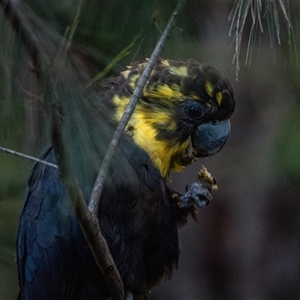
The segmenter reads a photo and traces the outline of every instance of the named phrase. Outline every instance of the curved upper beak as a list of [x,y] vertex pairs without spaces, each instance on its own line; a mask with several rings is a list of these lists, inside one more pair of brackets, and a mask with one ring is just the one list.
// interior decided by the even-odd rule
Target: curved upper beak
[[201,124],[195,130],[192,136],[192,142],[194,150],[194,155],[197,157],[203,157],[210,156],[215,154],[222,149],[226,142],[228,138],[230,131],[230,124],[229,120],[224,120],[220,121],[213,121]]

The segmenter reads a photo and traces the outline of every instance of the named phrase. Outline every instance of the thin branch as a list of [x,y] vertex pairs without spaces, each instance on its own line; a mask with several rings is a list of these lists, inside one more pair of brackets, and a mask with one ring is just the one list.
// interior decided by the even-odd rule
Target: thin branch
[[[52,103],[52,118],[53,122],[52,135],[52,141],[57,160],[62,181],[69,195],[76,214],[99,269],[100,269],[114,299],[119,300],[124,300],[124,293],[123,284],[120,275],[112,257],[106,242],[100,231],[99,223],[97,218],[89,212],[80,189],[75,179],[75,175],[72,169],[69,157],[67,156],[65,147],[59,125],[60,119],[55,106],[57,102],[57,95],[55,86],[49,85],[57,85],[57,73],[59,64],[54,63],[49,67],[61,54],[59,47],[62,43],[52,39],[52,36],[47,35],[49,31],[42,31],[45,27],[26,5],[16,0],[12,1],[8,0],[0,0],[0,4],[16,32],[20,33],[24,43],[28,48],[34,59],[39,62],[40,72],[49,80],[44,80],[46,85],[44,88],[48,90],[49,103]],[[39,41],[47,38],[48,45],[53,51],[47,51]],[[39,32],[35,30],[37,23],[41,24]],[[67,63],[67,57],[63,63]]]
[[[122,134],[145,85],[175,22],[178,13],[182,8],[186,0],[179,0],[178,4],[163,33],[139,81],[128,106],[115,132],[114,137],[100,169],[92,194],[88,210],[82,192],[79,187],[68,155],[66,149],[60,129],[60,121],[53,105],[52,114],[53,125],[52,132],[52,142],[62,180],[72,202],[76,214],[94,257],[112,294],[113,298],[119,300],[124,299],[124,293],[123,284],[120,275],[111,255],[109,249],[105,240],[101,233],[97,216],[98,205],[100,197],[110,161],[118,143],[119,138]],[[50,103],[57,103],[56,87],[48,85],[57,83],[57,69],[49,67],[58,57],[60,52],[59,45],[62,45],[62,36],[58,39],[53,36],[49,35],[49,31],[42,31],[46,27],[22,2],[22,6],[19,1],[4,0],[0,0],[0,4],[9,18],[15,30],[22,33],[23,40],[33,57],[38,62],[42,72],[46,70],[45,76],[50,80],[45,80],[44,84],[49,93]],[[49,52],[47,48],[41,46],[45,44],[51,48]],[[46,37],[48,43],[42,43]],[[76,28],[76,21],[73,26]],[[71,41],[73,33],[70,37]],[[67,56],[65,61],[67,64]]]
[[60,122],[55,112],[52,112],[52,119],[53,123],[52,132],[52,143],[58,164],[61,177],[69,195],[76,214],[76,216],[79,221],[84,234],[97,264],[103,275],[105,281],[109,288],[114,300],[124,300],[124,290],[122,280],[106,242],[100,230],[98,218],[89,211],[84,199],[82,192],[77,183],[75,175],[73,171],[67,149],[66,149],[60,127]]
[[44,164],[51,167],[55,168],[59,168],[58,167],[56,164],[50,163],[46,161],[39,159],[29,155],[24,154],[20,152],[15,151],[7,148],[1,147],[0,146],[0,150],[13,155],[17,156],[33,161]]
[[152,54],[139,80],[128,105],[125,110],[123,115],[116,129],[112,140],[103,161],[96,180],[90,199],[89,206],[89,210],[95,215],[97,215],[99,204],[100,198],[104,185],[105,179],[107,175],[109,166],[113,156],[118,144],[120,138],[124,132],[130,118],[139,99],[142,94],[143,89],[146,83],[149,78],[153,68],[157,61],[166,41],[169,36],[172,29],[175,24],[176,19],[179,13],[185,4],[186,0],[179,0],[176,8],[173,13]]

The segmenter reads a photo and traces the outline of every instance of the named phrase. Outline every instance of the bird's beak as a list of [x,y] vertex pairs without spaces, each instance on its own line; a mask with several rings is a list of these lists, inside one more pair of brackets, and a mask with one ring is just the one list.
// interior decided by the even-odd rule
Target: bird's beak
[[230,131],[230,124],[229,120],[224,120],[220,121],[213,121],[201,124],[195,130],[192,136],[192,142],[194,150],[194,155],[197,157],[203,157],[210,156],[215,154],[222,149],[226,142],[228,138]]

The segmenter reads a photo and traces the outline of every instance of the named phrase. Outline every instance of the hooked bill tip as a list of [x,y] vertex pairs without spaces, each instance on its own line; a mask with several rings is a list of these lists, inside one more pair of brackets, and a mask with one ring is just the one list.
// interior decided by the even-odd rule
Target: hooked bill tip
[[215,154],[221,150],[225,144],[228,138],[230,131],[230,120],[223,120],[221,121],[213,121],[201,124],[195,130],[193,134],[192,139],[193,146],[195,153],[194,153],[196,157],[202,157],[211,156]]

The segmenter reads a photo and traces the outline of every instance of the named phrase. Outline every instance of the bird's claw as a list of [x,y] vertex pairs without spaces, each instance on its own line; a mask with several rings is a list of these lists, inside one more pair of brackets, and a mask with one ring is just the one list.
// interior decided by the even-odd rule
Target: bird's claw
[[182,195],[178,197],[179,203],[179,207],[182,208],[187,208],[191,207],[194,203],[200,208],[207,206],[212,199],[211,189],[211,185],[210,184],[206,182],[201,180],[200,182],[193,182],[188,188],[185,194]]

